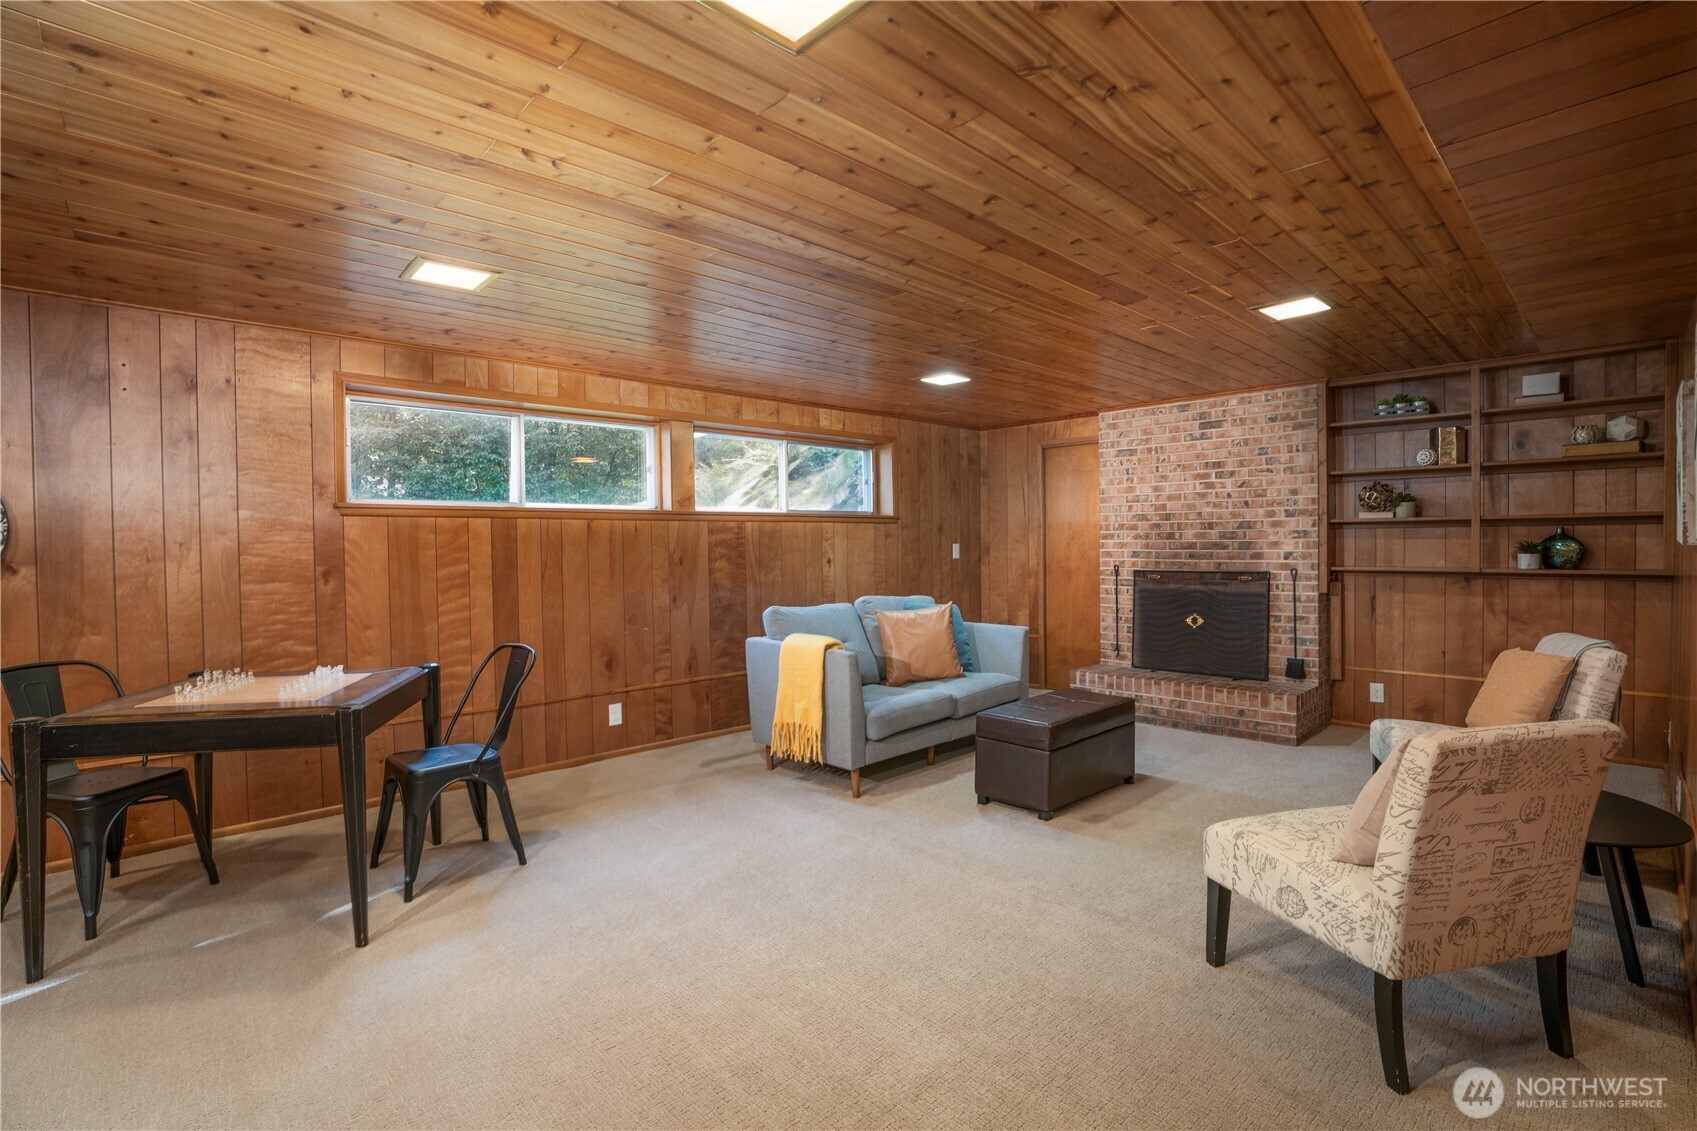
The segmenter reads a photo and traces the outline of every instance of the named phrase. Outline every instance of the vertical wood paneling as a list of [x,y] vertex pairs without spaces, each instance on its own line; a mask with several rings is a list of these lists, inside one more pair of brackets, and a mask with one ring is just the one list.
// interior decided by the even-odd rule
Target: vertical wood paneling
[[[514,768],[580,760],[747,723],[743,642],[769,604],[851,599],[867,592],[928,592],[984,616],[978,505],[980,437],[974,432],[417,350],[5,292],[0,357],[5,405],[0,479],[15,523],[1,582],[0,651],[8,664],[48,651],[115,662],[136,689],[206,666],[272,668],[343,662],[356,669],[433,659],[442,664],[448,709],[492,645],[513,638],[537,645],[541,657],[511,736]],[[897,523],[532,518],[344,516],[338,509],[338,371],[423,379],[443,385],[596,396],[609,406],[698,405],[712,414],[900,437]],[[215,817],[220,828],[307,812],[341,801],[334,757],[322,750],[220,754]],[[379,788],[382,756],[418,740],[417,711],[370,738],[371,792]],[[486,680],[455,738],[482,739],[493,717],[494,682]],[[161,819],[132,821],[132,841],[184,835],[163,806]],[[606,707],[622,703],[625,723],[609,727]]]
[[83,659],[116,665],[112,527],[111,458],[107,309],[54,298],[33,298],[29,341],[32,373],[31,394],[34,464],[39,646],[44,658]]

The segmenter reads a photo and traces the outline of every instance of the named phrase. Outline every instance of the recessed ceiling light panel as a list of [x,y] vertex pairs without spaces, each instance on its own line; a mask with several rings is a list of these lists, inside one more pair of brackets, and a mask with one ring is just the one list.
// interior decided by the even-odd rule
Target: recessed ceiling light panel
[[969,382],[970,378],[964,375],[953,372],[941,372],[920,378],[923,383],[939,386],[948,386],[962,384]]
[[718,6],[729,9],[779,37],[791,48],[799,48],[814,34],[845,10],[857,4],[859,0],[719,0]]
[[404,280],[412,281],[467,291],[482,291],[497,277],[499,273],[453,265],[417,256],[399,276]]
[[1258,308],[1259,312],[1275,320],[1283,320],[1312,314],[1332,309],[1327,303],[1314,296],[1306,296],[1301,298],[1278,304]]

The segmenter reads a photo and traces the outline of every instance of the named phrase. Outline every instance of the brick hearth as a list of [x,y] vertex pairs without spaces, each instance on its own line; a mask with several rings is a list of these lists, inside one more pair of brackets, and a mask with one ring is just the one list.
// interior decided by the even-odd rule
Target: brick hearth
[[[1139,698],[1139,718],[1179,727],[1285,743],[1301,742],[1330,721],[1330,685],[1321,584],[1320,389],[1312,384],[1125,409],[1100,415],[1103,663],[1074,671],[1073,685]],[[1131,580],[1133,569],[1270,570],[1269,673],[1278,674],[1292,652],[1306,661],[1309,678],[1301,683],[1278,678],[1263,682],[1137,669],[1129,664],[1135,620]],[[1113,566],[1121,567],[1120,621],[1114,622]],[[1300,571],[1294,592],[1288,570]],[[1116,629],[1122,650],[1115,655]]]
[[1290,745],[1298,744],[1325,727],[1329,720],[1329,696],[1319,680],[1296,681],[1278,678],[1264,682],[1140,669],[1124,663],[1106,662],[1073,671],[1073,686],[1137,699],[1137,720],[1203,732],[1237,736]]

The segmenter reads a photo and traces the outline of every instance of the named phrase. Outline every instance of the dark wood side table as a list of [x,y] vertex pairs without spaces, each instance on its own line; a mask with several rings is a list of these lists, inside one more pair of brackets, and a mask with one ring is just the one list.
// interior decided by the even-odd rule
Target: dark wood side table
[[1625,900],[1631,900],[1633,917],[1641,927],[1653,927],[1634,854],[1637,849],[1680,847],[1693,839],[1693,829],[1678,816],[1656,806],[1606,790],[1601,793],[1587,837],[1587,865],[1594,863],[1602,873],[1628,977],[1636,986],[1646,985]]
[[[421,703],[426,747],[440,743],[440,682],[437,664],[365,672],[359,680],[312,701],[264,701],[218,704],[172,701],[174,683],[50,718],[23,718],[12,722],[11,741],[17,783],[14,792],[26,982],[40,981],[44,968],[44,825],[43,792],[46,762],[57,759],[86,759],[194,753],[197,812],[209,835],[212,828],[212,752],[334,746],[338,750],[352,921],[356,947],[368,942],[366,843],[366,737],[416,703]],[[261,675],[262,681],[301,673]]]

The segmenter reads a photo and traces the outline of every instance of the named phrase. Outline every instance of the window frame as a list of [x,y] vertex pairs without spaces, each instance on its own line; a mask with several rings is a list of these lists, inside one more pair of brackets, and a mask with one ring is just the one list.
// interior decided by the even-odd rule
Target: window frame
[[[661,510],[659,427],[654,421],[607,417],[445,396],[434,398],[386,388],[369,388],[347,385],[342,390],[339,424],[341,504],[350,507],[396,507],[403,508],[498,509],[532,512],[584,511],[622,513],[649,513]],[[507,420],[509,461],[508,496],[506,501],[385,498],[355,498],[352,493],[355,476],[352,440],[352,415],[356,402],[495,417]],[[640,432],[644,439],[644,502],[633,504],[607,503],[562,503],[526,499],[525,422],[529,418]]]
[[[702,436],[762,441],[779,445],[778,504],[777,509],[703,506],[699,500],[699,463],[694,460],[694,447],[692,443],[692,479],[697,491],[696,509],[704,514],[764,516],[800,516],[830,520],[875,518],[880,516],[878,505],[878,445],[846,438],[820,437],[779,432],[769,433],[756,430],[715,427],[694,427],[693,437],[697,442]],[[808,508],[792,508],[789,503],[789,447],[792,443],[810,447],[822,447],[858,451],[863,455],[863,483],[866,501],[865,509],[850,511]]]
[[[791,413],[808,407],[792,402],[749,400],[659,384],[645,389],[641,383],[599,378],[601,392],[617,390],[614,397],[563,396],[549,389],[514,387],[510,370],[497,382],[493,360],[467,384],[335,368],[330,375],[331,394],[313,399],[315,445],[314,466],[323,470],[324,505],[345,517],[547,518],[585,520],[885,524],[899,521],[897,444],[905,441],[891,432],[859,432],[791,421]],[[649,470],[653,505],[641,508],[607,505],[350,498],[347,401],[351,398],[384,400],[424,407],[500,415],[514,414],[653,428]],[[766,511],[698,509],[694,493],[696,474],[693,436],[698,431],[868,450],[870,457],[870,511]],[[631,385],[641,397],[624,400]],[[557,376],[563,388],[567,373]]]

